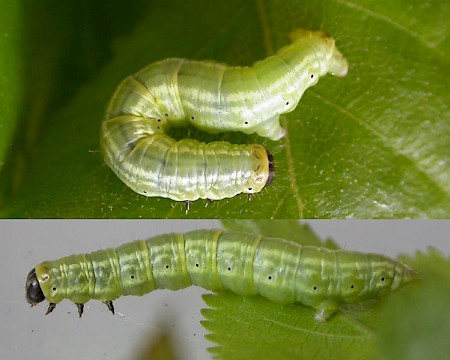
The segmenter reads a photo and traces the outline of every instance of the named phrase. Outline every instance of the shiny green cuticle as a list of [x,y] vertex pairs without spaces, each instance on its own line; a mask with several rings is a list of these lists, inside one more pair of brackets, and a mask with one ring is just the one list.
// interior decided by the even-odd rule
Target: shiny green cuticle
[[249,134],[255,133],[273,140],[281,139],[285,133],[279,122],[279,115],[294,110],[306,89],[316,84],[320,77],[328,73],[338,76],[346,76],[348,67],[347,62],[335,46],[335,40],[323,33],[297,29],[290,34],[292,43],[280,49],[276,54],[256,63],[249,67],[231,67],[225,64],[209,61],[196,61],[177,58],[170,58],[151,64],[122,82],[110,100],[101,129],[101,149],[106,163],[125,184],[137,193],[147,196],[165,197],[178,201],[191,201],[199,199],[221,200],[242,193],[252,194],[260,192],[273,179],[273,165],[271,156],[262,145],[235,145],[225,142],[202,143],[194,139],[176,140],[167,135],[168,128],[190,125],[210,133],[237,131]]

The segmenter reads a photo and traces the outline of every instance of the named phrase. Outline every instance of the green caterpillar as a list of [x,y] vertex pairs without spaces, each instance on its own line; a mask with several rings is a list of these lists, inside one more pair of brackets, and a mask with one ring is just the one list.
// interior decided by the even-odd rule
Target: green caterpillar
[[335,46],[335,40],[321,32],[296,30],[290,34],[292,43],[281,49],[276,54],[256,63],[250,67],[231,67],[222,63],[171,58],[154,63],[124,80],[118,87],[109,103],[101,129],[101,148],[106,163],[124,183],[137,193],[150,197],[154,196],[170,198],[176,201],[193,201],[199,199],[218,200],[231,197],[241,193],[253,194],[259,192],[272,181],[274,174],[273,158],[262,145],[234,145],[227,142],[202,143],[194,139],[176,140],[167,135],[168,128],[192,125],[201,130],[212,133],[231,131],[239,131],[249,134],[255,133],[276,141],[285,135],[285,131],[279,124],[279,115],[294,110],[306,89],[316,84],[320,76],[330,73],[345,77],[348,67],[347,61]]
[[101,250],[89,254],[73,255],[53,261],[44,261],[29,272],[26,282],[26,299],[33,306],[45,299],[50,303],[46,314],[51,312],[60,301],[67,298],[77,304],[80,317],[83,312],[83,305],[91,299],[102,300],[114,314],[113,300],[123,295],[142,295],[157,289],[179,289],[194,285],[215,291],[227,289],[243,296],[260,295],[278,303],[299,303],[316,308],[315,320],[324,322],[343,305],[381,297],[395,290],[416,277],[416,273],[406,265],[382,255],[345,251],[337,251],[311,246],[302,246],[295,242],[253,234],[215,230],[198,230],[182,234],[165,234],[150,239],[131,242],[114,249]]

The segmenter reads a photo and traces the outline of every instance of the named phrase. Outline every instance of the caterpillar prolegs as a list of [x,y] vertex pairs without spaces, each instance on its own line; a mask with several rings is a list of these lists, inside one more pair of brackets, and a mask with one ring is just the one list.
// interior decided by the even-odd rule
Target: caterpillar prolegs
[[106,303],[109,309],[114,313],[113,300],[123,295],[142,295],[157,289],[168,289],[175,290],[195,285],[214,291],[226,289],[244,296],[261,295],[276,303],[299,303],[316,308],[315,320],[324,322],[343,305],[381,297],[393,291],[416,277],[416,273],[406,265],[382,255],[328,249],[310,246],[302,246],[295,242],[248,233],[213,230],[197,230],[188,233],[165,234],[146,240],[140,240],[124,244],[115,249],[100,250],[89,254],[73,255],[56,260],[43,262],[29,272],[26,282],[26,299],[32,306],[46,299],[49,303],[47,314],[51,312],[60,301],[67,298],[77,304],[80,317],[83,312],[83,305],[91,299],[100,300]]
[[321,32],[296,30],[290,34],[292,43],[271,56],[248,67],[231,67],[222,63],[171,58],[151,64],[137,73],[126,78],[118,87],[109,103],[101,129],[101,148],[106,163],[126,185],[141,195],[165,197],[178,201],[191,201],[199,199],[221,200],[242,193],[252,194],[259,192],[272,181],[274,170],[272,157],[262,145],[233,145],[227,142],[202,143],[194,139],[177,141],[166,134],[170,126],[178,127],[190,124],[201,130],[212,133],[238,131],[249,134],[255,133],[273,140],[278,140],[286,134],[279,124],[279,115],[294,110],[306,89],[316,84],[320,76],[330,73],[339,76],[345,76],[348,68],[347,61],[335,46],[335,40]]

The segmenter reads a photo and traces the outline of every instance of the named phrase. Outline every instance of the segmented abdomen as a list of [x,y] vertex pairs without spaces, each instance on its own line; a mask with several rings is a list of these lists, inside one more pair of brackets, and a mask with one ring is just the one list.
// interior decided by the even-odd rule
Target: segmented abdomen
[[304,247],[295,242],[253,234],[215,230],[198,230],[187,233],[161,235],[151,239],[135,241],[113,249],[102,250],[89,254],[69,256],[56,261],[44,262],[36,267],[35,271],[45,298],[51,303],[58,303],[65,297],[80,305],[91,299],[110,301],[122,295],[142,295],[156,289],[170,289],[175,290],[194,285],[213,290],[227,289],[245,296],[258,294],[278,303],[300,303],[317,308],[317,320],[326,320],[342,304],[359,302],[367,299],[376,298],[392,291],[415,277],[415,273],[405,265],[381,255],[332,250],[309,246]]
[[[145,138],[128,146],[134,149],[128,153],[124,152],[122,156],[115,161],[121,162],[119,166],[114,165],[117,176],[133,190],[139,194],[166,197],[179,201],[203,199],[218,200],[234,196],[241,193],[252,194],[261,191],[266,184],[270,183],[273,172],[272,158],[261,145],[234,145],[221,142],[204,143],[193,139],[188,139],[177,141],[165,135],[161,134]],[[116,134],[122,134],[128,130],[132,131],[133,123],[126,129],[126,124],[121,124],[122,131]],[[106,153],[107,159],[112,158]]]

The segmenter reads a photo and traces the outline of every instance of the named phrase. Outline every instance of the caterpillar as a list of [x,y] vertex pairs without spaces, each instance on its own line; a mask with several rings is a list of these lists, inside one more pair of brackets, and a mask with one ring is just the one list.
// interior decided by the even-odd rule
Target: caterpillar
[[293,43],[282,48],[274,55],[247,67],[230,66],[216,62],[170,58],[149,65],[135,74],[128,77],[118,86],[109,103],[101,127],[100,146],[106,163],[125,184],[137,193],[150,197],[165,197],[177,201],[193,201],[199,199],[219,200],[232,197],[241,193],[252,194],[260,192],[264,187],[271,183],[275,173],[272,156],[263,146],[256,144],[236,145],[221,141],[205,143],[192,139],[175,140],[168,135],[169,128],[191,125],[201,130],[211,133],[238,131],[248,134],[254,133],[273,140],[281,139],[285,133],[279,122],[279,115],[294,110],[306,89],[316,84],[320,76],[330,73],[341,77],[347,74],[348,65],[346,60],[335,46],[335,40],[323,33],[298,29],[289,34]]
[[157,289],[168,289],[175,290],[195,285],[214,291],[226,289],[244,296],[260,295],[274,302],[283,304],[298,303],[315,308],[315,319],[320,322],[326,321],[343,305],[381,297],[416,278],[416,273],[406,265],[382,255],[329,249],[311,246],[301,246],[296,242],[248,233],[217,230],[198,230],[185,233],[159,235],[153,238],[126,243],[115,249],[100,250],[89,254],[73,255],[52,261],[44,261],[29,272],[25,284],[26,300],[33,306],[45,299],[49,302],[46,314],[50,313],[62,299],[69,299],[77,305],[80,318],[85,303],[92,299],[103,301],[114,315],[113,300],[123,295],[142,295]]

